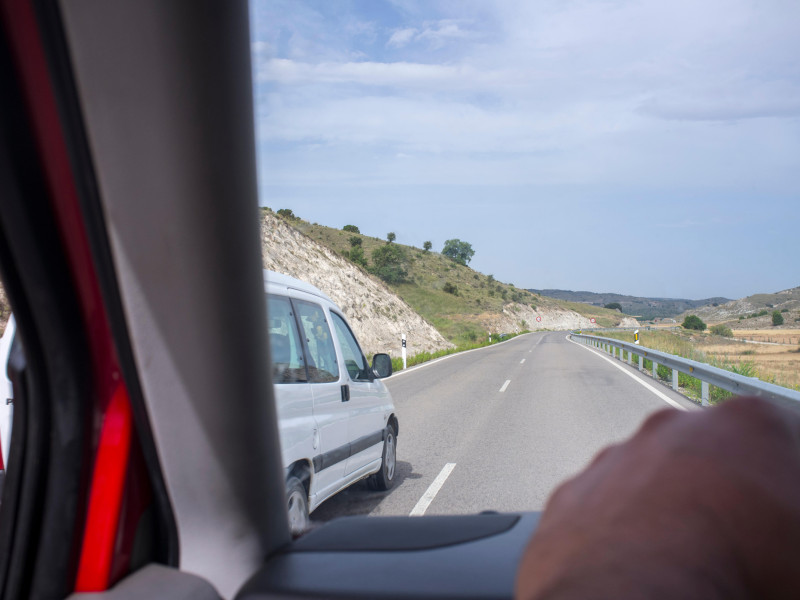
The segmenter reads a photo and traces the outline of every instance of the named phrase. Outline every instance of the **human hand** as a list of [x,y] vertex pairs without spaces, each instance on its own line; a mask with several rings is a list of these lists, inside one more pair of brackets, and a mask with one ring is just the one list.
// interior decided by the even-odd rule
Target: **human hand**
[[515,595],[521,599],[602,598],[786,598],[800,595],[800,415],[756,398],[737,398],[709,411],[686,413],[669,410],[652,415],[630,440],[602,451],[585,471],[559,487],[549,499],[538,529],[522,558]]

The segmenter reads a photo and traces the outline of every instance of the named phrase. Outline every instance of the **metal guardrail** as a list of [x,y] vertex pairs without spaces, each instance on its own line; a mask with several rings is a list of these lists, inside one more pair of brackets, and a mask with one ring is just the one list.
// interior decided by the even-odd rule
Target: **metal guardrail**
[[628,331],[641,330],[652,331],[678,330],[682,329],[680,325],[661,326],[649,325],[639,325],[641,326],[619,327],[596,327],[582,328],[582,331],[603,332],[613,332]]
[[638,371],[644,371],[644,358],[651,360],[653,377],[657,378],[658,365],[662,365],[672,370],[672,388],[678,392],[678,373],[684,373],[701,381],[701,397],[703,406],[709,406],[709,384],[738,395],[750,395],[763,397],[785,404],[789,404],[796,408],[800,408],[800,392],[762,381],[757,378],[745,376],[703,363],[615,339],[572,333],[571,338],[586,345],[600,349],[622,360],[624,351],[628,353],[627,360],[628,364],[632,364],[632,356],[638,356]]

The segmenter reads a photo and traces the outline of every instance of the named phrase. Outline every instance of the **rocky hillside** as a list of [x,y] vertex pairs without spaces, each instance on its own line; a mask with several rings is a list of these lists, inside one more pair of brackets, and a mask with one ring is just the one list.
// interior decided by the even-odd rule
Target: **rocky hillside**
[[341,307],[368,357],[377,352],[387,352],[394,356],[400,355],[402,333],[406,333],[409,356],[424,351],[432,352],[453,346],[431,324],[426,321],[382,282],[322,245],[309,238],[271,213],[264,213],[261,222],[262,251],[264,268],[292,276],[315,285],[324,292]]
[[[393,247],[400,253],[406,274],[401,280],[387,285],[347,258],[355,242],[363,250],[364,264],[372,267],[375,251],[386,248],[388,241],[361,234],[351,226],[347,231],[307,222],[294,216],[283,218],[265,208],[262,212],[262,234],[264,238],[265,263],[276,270],[308,280],[327,292],[348,311],[349,318],[366,322],[396,311],[382,308],[385,297],[395,297],[434,327],[445,339],[458,345],[474,343],[493,333],[516,333],[526,330],[546,329],[557,330],[618,325],[624,316],[616,311],[547,298],[496,280],[490,275],[481,274],[438,253],[392,242]],[[356,301],[349,297],[353,277],[377,287],[366,290]],[[371,298],[372,289],[380,290],[381,297]],[[386,326],[376,324],[374,334],[378,334]],[[371,309],[370,315],[359,315],[362,309]],[[393,326],[405,318],[397,314]]]
[[735,328],[760,328],[772,326],[772,312],[776,310],[781,311],[784,318],[784,326],[796,327],[800,318],[800,286],[775,293],[767,294],[758,294],[720,304],[716,306],[704,306],[688,311],[677,317],[679,323],[688,314],[695,314],[707,323],[726,323]]

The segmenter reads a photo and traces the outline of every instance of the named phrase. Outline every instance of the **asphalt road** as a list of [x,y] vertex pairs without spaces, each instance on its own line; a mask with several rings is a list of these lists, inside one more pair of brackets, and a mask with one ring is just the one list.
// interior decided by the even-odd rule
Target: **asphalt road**
[[396,405],[399,421],[397,482],[391,492],[371,492],[362,481],[327,501],[312,514],[312,521],[326,521],[338,516],[351,515],[467,514],[486,510],[509,511],[542,510],[549,494],[560,482],[581,470],[601,448],[630,436],[649,414],[672,406],[652,390],[693,411],[696,405],[624,363],[569,341],[565,332],[527,334],[494,346],[448,357],[394,375],[386,381]]

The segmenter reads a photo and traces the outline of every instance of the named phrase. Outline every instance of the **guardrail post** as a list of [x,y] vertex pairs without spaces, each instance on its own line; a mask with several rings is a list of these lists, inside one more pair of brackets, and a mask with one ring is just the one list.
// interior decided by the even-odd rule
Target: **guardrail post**
[[658,368],[658,364],[654,359],[652,362],[652,375],[653,379],[658,379],[658,375],[657,372]]
[[627,358],[628,365],[631,365],[632,363],[632,354],[629,350],[628,352],[628,360]]
[[709,406],[709,384],[705,381],[701,381],[701,390],[702,406]]
[[673,390],[677,392],[678,390],[678,370],[674,369],[672,371],[672,386]]
[[644,367],[644,360],[643,355],[640,355],[639,358],[639,366],[638,368],[640,372],[643,371]]

